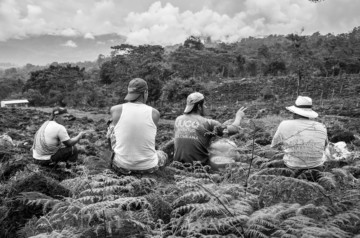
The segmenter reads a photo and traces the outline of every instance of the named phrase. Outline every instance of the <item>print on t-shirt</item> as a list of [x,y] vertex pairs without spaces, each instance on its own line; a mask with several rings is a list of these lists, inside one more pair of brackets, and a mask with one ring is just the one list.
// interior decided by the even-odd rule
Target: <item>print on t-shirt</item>
[[175,131],[175,138],[184,138],[191,139],[199,141],[199,139],[197,135],[196,130],[199,126],[201,124],[197,121],[188,119],[180,119],[176,121],[175,126],[176,126],[178,130]]

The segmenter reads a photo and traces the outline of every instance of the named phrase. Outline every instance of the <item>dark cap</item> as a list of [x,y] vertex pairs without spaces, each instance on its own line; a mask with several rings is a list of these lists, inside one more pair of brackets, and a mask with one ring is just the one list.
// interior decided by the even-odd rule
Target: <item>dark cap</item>
[[56,108],[54,108],[52,112],[53,115],[56,115],[67,114],[68,112],[66,108],[58,107]]
[[125,98],[125,100],[130,101],[136,100],[137,98],[147,90],[148,90],[148,86],[146,81],[140,78],[135,78],[130,81],[128,87],[128,92]]

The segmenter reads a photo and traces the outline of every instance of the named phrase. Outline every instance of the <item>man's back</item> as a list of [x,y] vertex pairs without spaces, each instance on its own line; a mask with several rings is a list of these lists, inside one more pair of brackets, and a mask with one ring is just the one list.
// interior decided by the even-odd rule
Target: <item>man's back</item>
[[144,170],[152,168],[156,166],[158,162],[158,160],[155,149],[155,140],[157,128],[153,120],[152,114],[153,112],[153,108],[141,103],[126,103],[122,105],[120,118],[114,128],[116,143],[114,149],[115,153],[114,164],[120,167],[131,170]]
[[209,154],[208,150],[212,137],[211,133],[215,126],[221,125],[220,123],[214,120],[208,119],[196,114],[190,114],[184,115],[178,117],[175,122],[175,147],[174,160],[177,161],[189,163],[192,163],[192,161],[199,161],[203,164],[207,163],[209,158]]
[[59,124],[54,121],[46,121],[40,128],[36,134],[34,140],[36,142],[34,147],[33,154],[33,158],[41,160],[46,160],[50,159],[51,155],[55,154],[56,152],[61,146],[61,142],[69,140],[70,138],[64,126]]
[[324,150],[326,144],[327,134],[326,127],[321,123],[312,120],[302,119],[297,119],[295,120],[288,120],[281,122],[276,133],[275,134],[271,146],[275,146],[281,144],[285,154],[284,157],[284,161],[287,166],[291,168],[313,168],[322,165],[325,160]]

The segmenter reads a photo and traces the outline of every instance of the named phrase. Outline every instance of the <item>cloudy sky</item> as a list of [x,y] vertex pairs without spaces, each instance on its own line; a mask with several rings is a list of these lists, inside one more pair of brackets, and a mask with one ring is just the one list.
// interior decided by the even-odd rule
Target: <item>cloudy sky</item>
[[304,27],[304,34],[311,34],[315,32],[337,34],[351,31],[355,27],[360,26],[360,0],[326,0],[316,4],[306,0],[159,0],[37,0],[0,0],[0,43],[8,42],[14,39],[22,40],[43,35],[52,35],[70,38],[60,43],[59,47],[77,48],[80,44],[75,41],[74,37],[90,40],[96,40],[97,35],[113,33],[125,36],[128,44],[160,44],[165,45],[181,43],[190,35],[210,36],[214,40],[233,42],[248,36],[262,36],[270,34],[278,34],[297,33]]

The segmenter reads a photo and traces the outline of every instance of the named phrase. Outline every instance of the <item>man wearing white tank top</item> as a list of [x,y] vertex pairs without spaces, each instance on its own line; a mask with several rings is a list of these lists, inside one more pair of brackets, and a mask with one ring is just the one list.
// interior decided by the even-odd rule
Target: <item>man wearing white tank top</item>
[[124,99],[129,102],[114,106],[110,110],[112,120],[114,143],[112,146],[115,154],[112,162],[112,166],[115,171],[124,174],[129,174],[132,172],[152,172],[158,169],[158,167],[165,165],[167,156],[164,152],[155,150],[155,140],[160,114],[156,109],[146,105],[148,97],[148,86],[145,80],[139,78],[135,78],[129,82],[128,89],[128,93]]

